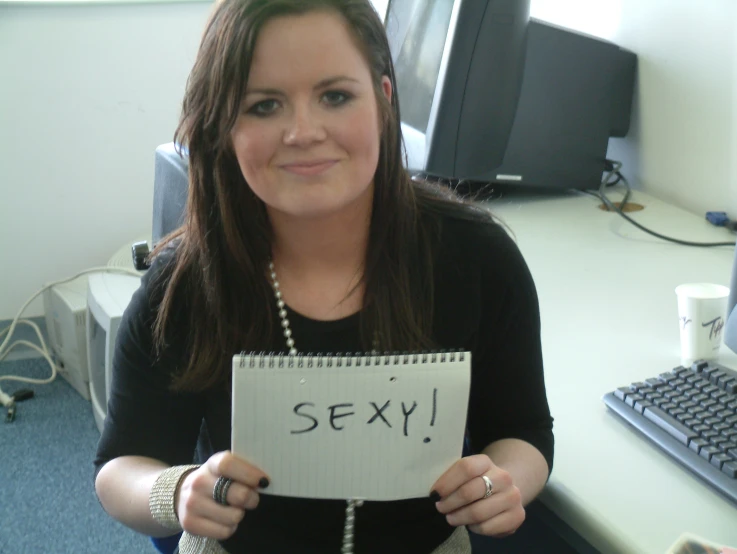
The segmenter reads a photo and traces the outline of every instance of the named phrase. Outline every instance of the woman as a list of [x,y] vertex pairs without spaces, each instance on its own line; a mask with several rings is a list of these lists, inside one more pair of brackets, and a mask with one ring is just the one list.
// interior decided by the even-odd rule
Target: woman
[[[471,552],[466,528],[481,534],[503,536],[514,532],[524,520],[524,507],[540,492],[552,468],[553,436],[542,371],[538,304],[533,281],[519,251],[503,229],[485,212],[426,184],[412,182],[402,166],[399,108],[390,51],[381,21],[367,0],[224,0],[215,6],[189,80],[176,141],[189,148],[190,184],[185,224],[154,252],[152,265],[127,310],[118,335],[108,413],[96,460],[96,490],[103,506],[114,518],[148,536],[165,537],[183,529],[179,552]],[[258,493],[269,486],[268,468],[257,468],[230,454],[230,370],[232,356],[241,351],[309,352],[410,351],[438,349],[471,349],[473,362],[467,427],[470,443],[478,454],[462,458],[443,474],[424,498],[346,506],[346,502],[287,498]],[[190,465],[202,426],[210,440],[201,465]]]

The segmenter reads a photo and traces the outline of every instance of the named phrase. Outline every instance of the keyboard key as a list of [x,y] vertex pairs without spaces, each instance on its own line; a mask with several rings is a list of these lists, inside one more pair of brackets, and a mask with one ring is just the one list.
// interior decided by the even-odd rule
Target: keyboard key
[[676,388],[681,385],[685,384],[685,381],[681,378],[677,376],[677,378],[673,380],[672,379],[669,383],[671,387]]
[[712,426],[722,422],[722,420],[718,418],[712,417],[710,417],[705,420],[704,421],[705,424]]
[[723,464],[721,470],[726,474],[733,479],[737,478],[737,462],[730,461]]
[[705,369],[709,367],[707,362],[705,361],[697,361],[692,363],[690,367],[691,371],[698,373],[702,372]]
[[725,423],[717,423],[712,426],[712,427],[715,432],[719,433],[724,430],[732,428],[729,424]]
[[[723,420],[727,422],[728,418],[732,417],[733,412],[731,410],[725,409],[717,413],[717,417],[719,417]],[[733,416],[736,417],[737,419],[737,416]]]
[[688,445],[689,441],[698,437],[697,433],[681,423],[675,418],[672,417],[662,410],[656,407],[648,407],[644,412],[644,416],[662,429],[685,445]]
[[706,446],[709,446],[709,442],[705,440],[700,438],[697,438],[690,441],[688,447],[697,453],[699,453],[700,449]]
[[644,397],[636,393],[633,393],[628,395],[625,400],[626,404],[630,406],[630,407],[634,407],[635,402],[640,400],[644,400]]
[[663,411],[668,412],[676,408],[676,404],[671,402],[667,402],[660,405],[660,407]]
[[695,396],[691,398],[692,401],[697,403],[698,405],[702,402],[710,400],[708,396],[702,393],[700,394]]
[[621,400],[624,401],[627,395],[631,392],[629,388],[630,387],[619,387],[621,388],[617,388],[614,392],[615,396]]
[[687,411],[696,406],[697,406],[697,404],[691,401],[688,401],[683,403],[679,406],[683,409]]
[[680,377],[680,376],[684,376],[684,374],[689,374],[689,369],[688,369],[683,366],[676,366],[671,372]]
[[710,462],[716,467],[720,469],[724,463],[731,461],[731,457],[726,455],[727,454],[719,453],[711,456]]
[[685,380],[689,383],[693,384],[697,382],[702,380],[701,377],[695,374],[688,376]]
[[706,410],[700,406],[696,406],[688,410],[695,416],[697,416],[702,413],[706,412]]
[[709,377],[709,379],[712,383],[717,384],[720,378],[724,377],[726,374],[722,371],[716,371],[712,373],[711,373]]
[[733,461],[731,457],[724,454],[714,454],[709,461],[710,461],[712,466],[722,469],[722,464]]
[[727,454],[728,454],[736,460],[737,460],[737,445],[727,449]]
[[715,415],[719,412],[723,410],[724,406],[718,402],[714,404],[709,406],[708,405],[708,410],[711,414]]
[[671,414],[684,424],[690,427],[693,427],[687,423],[687,422],[692,419],[692,415],[687,412],[683,412],[683,413],[675,415]]
[[719,449],[713,446],[709,445],[704,447],[699,450],[699,455],[708,460],[710,460],[712,456],[720,453]]
[[712,384],[709,384],[709,385],[703,388],[702,391],[704,394],[711,395],[713,392],[721,390],[720,389]]
[[711,428],[709,426],[701,424],[696,424],[698,425],[692,425],[694,426],[689,425],[694,431],[700,434],[709,431]]
[[661,396],[658,392],[652,392],[654,393],[649,393],[645,395],[645,398],[649,400],[650,401],[652,401],[659,398],[662,398],[662,394]]
[[677,378],[676,375],[671,372],[663,372],[665,373],[661,373],[658,377],[661,381],[668,382],[675,380]]
[[[672,416],[677,418],[679,415],[686,414],[686,413],[686,411],[678,407],[677,408],[670,410],[668,413]],[[687,414],[688,415],[690,416],[690,414]]]
[[709,431],[702,432],[701,435],[704,438],[710,440],[720,434],[716,431],[712,430],[707,430]]
[[648,384],[647,384],[643,382],[635,382],[630,385],[630,389],[634,392],[638,392],[642,389],[647,388],[649,388]]
[[736,399],[732,401],[731,401],[727,404],[728,408],[735,410],[737,410],[737,399]]
[[733,379],[725,382],[724,386],[724,390],[732,395],[737,394],[737,379]]
[[727,417],[723,420],[727,423],[733,426],[737,426],[737,415],[734,415],[732,416]]
[[718,371],[717,368],[709,366],[709,367],[704,368],[701,372],[702,376],[707,377],[714,373],[714,372]]
[[700,404],[702,407],[707,409],[712,406],[716,406],[717,402],[711,399],[701,400]]
[[722,444],[722,446],[725,450],[729,454],[733,455],[734,458],[737,459],[737,442],[728,440],[728,441]]
[[634,408],[638,413],[642,414],[646,408],[653,405],[652,403],[646,400],[641,400],[636,402],[635,403]]
[[717,382],[718,386],[723,389],[724,389],[727,383],[735,380],[736,379],[732,376],[725,373],[724,374],[720,376]]
[[698,379],[693,383],[695,387],[701,390],[703,388],[711,385],[710,381],[701,376],[698,376]]
[[654,388],[658,388],[664,386],[665,383],[659,379],[655,378],[650,378],[645,380],[645,384],[646,382],[650,387]]
[[729,397],[728,393],[724,392],[726,391],[720,390],[718,388],[718,390],[710,394],[711,398],[718,401],[723,398],[725,398]]

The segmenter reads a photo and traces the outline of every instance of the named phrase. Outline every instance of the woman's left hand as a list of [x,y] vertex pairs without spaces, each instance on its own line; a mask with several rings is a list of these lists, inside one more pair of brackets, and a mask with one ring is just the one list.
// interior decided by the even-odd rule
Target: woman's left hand
[[[459,460],[440,477],[432,489],[440,495],[441,500],[436,503],[437,510],[446,515],[447,522],[453,526],[467,525],[468,529],[478,534],[499,537],[510,535],[516,531],[525,519],[525,510],[522,505],[521,493],[514,483],[511,475],[503,469],[495,465],[486,454],[465,457]],[[484,475],[491,481],[492,493],[486,497],[487,484]]]

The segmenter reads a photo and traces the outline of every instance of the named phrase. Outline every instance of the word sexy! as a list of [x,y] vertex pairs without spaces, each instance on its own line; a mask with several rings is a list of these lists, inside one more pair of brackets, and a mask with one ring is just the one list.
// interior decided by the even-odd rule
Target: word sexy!
[[[390,429],[401,426],[404,436],[409,436],[410,418],[418,406],[417,400],[409,403],[403,401],[393,404],[391,400],[387,400],[382,404],[371,401],[367,403],[370,416],[366,421],[357,420],[366,425],[380,425]],[[356,411],[360,409],[353,403],[343,402],[327,406],[327,424],[335,431],[340,432],[352,427],[348,418],[356,421],[359,416]],[[293,411],[303,426],[292,429],[290,433],[296,435],[309,433],[318,428],[321,424],[318,407],[312,402],[301,402],[294,406]],[[435,425],[437,413],[437,387],[432,392],[432,414],[429,424],[431,428]],[[423,442],[427,443],[432,440],[428,437],[424,437]]]

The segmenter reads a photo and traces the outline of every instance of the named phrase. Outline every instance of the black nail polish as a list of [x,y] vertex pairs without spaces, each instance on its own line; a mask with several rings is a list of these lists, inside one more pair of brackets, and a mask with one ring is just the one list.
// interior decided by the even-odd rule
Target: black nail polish
[[264,489],[268,487],[270,483],[269,479],[265,477],[262,477],[259,481],[258,485],[260,486],[258,487]]
[[430,494],[430,497],[433,502],[437,502],[441,500],[441,496],[440,495],[437,491],[433,490]]

